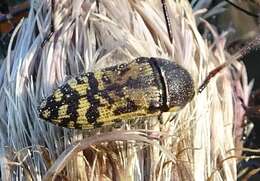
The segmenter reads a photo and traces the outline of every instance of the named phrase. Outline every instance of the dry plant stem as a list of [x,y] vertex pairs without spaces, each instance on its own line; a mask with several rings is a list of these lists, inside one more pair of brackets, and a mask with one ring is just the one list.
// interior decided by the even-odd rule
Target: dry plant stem
[[140,132],[130,131],[113,131],[113,132],[97,135],[87,138],[84,139],[76,142],[71,145],[59,156],[53,165],[49,169],[46,173],[43,179],[44,180],[48,181],[49,180],[54,180],[57,175],[58,174],[63,170],[66,165],[66,163],[72,159],[73,157],[77,156],[78,152],[82,151],[95,144],[96,145],[104,142],[117,141],[129,141],[133,140],[137,142],[142,142],[147,143],[158,147],[174,164],[176,159],[174,155],[166,149],[161,146],[156,142],[148,138],[146,134],[140,134]]
[[258,169],[254,169],[250,171],[250,172],[245,175],[247,176],[244,176],[242,180],[245,181],[249,180],[250,178],[256,174],[258,174],[260,172],[260,168],[256,168]]

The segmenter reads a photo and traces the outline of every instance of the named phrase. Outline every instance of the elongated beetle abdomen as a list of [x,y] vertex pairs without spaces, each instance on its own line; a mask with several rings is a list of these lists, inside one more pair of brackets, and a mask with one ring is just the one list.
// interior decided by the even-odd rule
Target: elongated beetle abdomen
[[193,81],[191,75],[183,68],[177,64],[171,61],[159,58],[151,58],[141,57],[136,59],[128,64],[122,64],[106,68],[100,71],[89,72],[73,78],[69,80],[59,87],[48,97],[42,102],[39,108],[39,116],[44,119],[58,125],[70,128],[89,129],[106,125],[112,125],[122,120],[134,119],[139,117],[156,116],[163,112],[174,111],[185,106],[193,97],[195,93]]

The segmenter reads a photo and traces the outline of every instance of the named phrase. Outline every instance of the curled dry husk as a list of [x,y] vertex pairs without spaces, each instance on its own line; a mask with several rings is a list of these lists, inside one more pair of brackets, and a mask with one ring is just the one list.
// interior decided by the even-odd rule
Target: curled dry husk
[[[146,120],[142,120],[140,124],[125,123],[124,127],[118,130],[112,129],[81,131],[60,128],[38,119],[37,106],[42,98],[51,93],[53,89],[69,77],[88,71],[96,70],[107,66],[130,61],[139,56],[168,58],[186,68],[191,74],[194,79],[195,87],[199,86],[210,70],[225,62],[235,61],[231,55],[228,59],[224,49],[225,38],[214,33],[214,42],[210,45],[199,34],[192,9],[187,1],[166,1],[172,25],[173,42],[169,40],[164,17],[160,1],[148,0],[144,1],[124,0],[101,0],[97,11],[96,2],[77,0],[55,0],[51,7],[51,1],[42,1],[33,1],[29,16],[18,25],[11,40],[7,56],[2,63],[0,75],[0,99],[2,108],[0,112],[1,176],[3,180],[23,178],[27,180],[53,179],[84,180],[148,180],[236,180],[236,168],[234,123],[238,118],[233,115],[237,110],[234,103],[236,101],[233,89],[235,83],[243,97],[247,98],[249,90],[245,71],[239,74],[244,81],[242,82],[232,79],[229,69],[225,69],[210,82],[205,91],[200,94],[196,94],[194,100],[173,117],[173,113],[163,114],[163,124],[160,124],[157,117]],[[42,44],[51,29],[51,18],[53,18],[53,24],[54,34]],[[236,62],[239,71],[243,66]],[[205,28],[211,28],[205,21]]]

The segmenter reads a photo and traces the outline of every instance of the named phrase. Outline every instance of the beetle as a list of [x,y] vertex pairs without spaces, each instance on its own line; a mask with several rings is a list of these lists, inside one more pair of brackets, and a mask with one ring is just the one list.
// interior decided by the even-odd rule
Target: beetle
[[103,69],[98,71],[88,72],[70,79],[62,85],[57,88],[52,94],[43,100],[38,108],[39,117],[56,125],[69,128],[84,129],[90,129],[110,125],[114,125],[125,120],[142,117],[154,116],[159,115],[164,112],[175,112],[182,108],[193,99],[195,92],[193,79],[187,70],[172,61],[160,58],[154,58],[140,57],[127,64],[121,64]]

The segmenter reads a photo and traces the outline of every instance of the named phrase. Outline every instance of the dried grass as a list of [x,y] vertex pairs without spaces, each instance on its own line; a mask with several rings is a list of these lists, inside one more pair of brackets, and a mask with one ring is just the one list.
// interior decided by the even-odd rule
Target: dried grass
[[[79,0],[56,0],[53,12],[51,12],[50,1],[44,0],[38,4],[34,4],[30,11],[28,18],[23,20],[16,29],[11,40],[8,55],[2,64],[0,72],[0,99],[2,107],[0,111],[1,180],[49,180],[53,179],[86,180],[235,180],[237,175],[234,139],[234,123],[238,118],[233,115],[237,110],[234,104],[236,101],[233,89],[235,83],[246,100],[250,91],[248,86],[245,72],[241,72],[243,82],[233,80],[228,69],[224,70],[212,80],[204,92],[195,96],[194,100],[178,113],[173,120],[173,113],[166,113],[163,117],[164,124],[160,124],[157,118],[142,121],[142,124],[131,125],[127,121],[121,130],[91,130],[87,131],[63,129],[42,121],[38,117],[36,108],[42,98],[50,94],[52,90],[70,76],[124,62],[128,62],[137,57],[143,56],[150,57],[162,57],[170,59],[185,67],[194,78],[195,86],[199,86],[210,70],[227,61],[234,61],[233,57],[228,55],[224,50],[225,38],[214,33],[214,42],[210,44],[202,38],[198,31],[191,7],[186,1],[167,1],[168,8],[173,29],[173,44],[169,40],[160,1],[104,0],[100,1],[100,13],[98,13],[95,2]],[[50,30],[51,15],[54,19],[54,34],[41,49],[41,45]],[[242,65],[236,63],[239,71]],[[209,24],[204,28],[210,28]],[[16,36],[16,42],[12,41]]]

